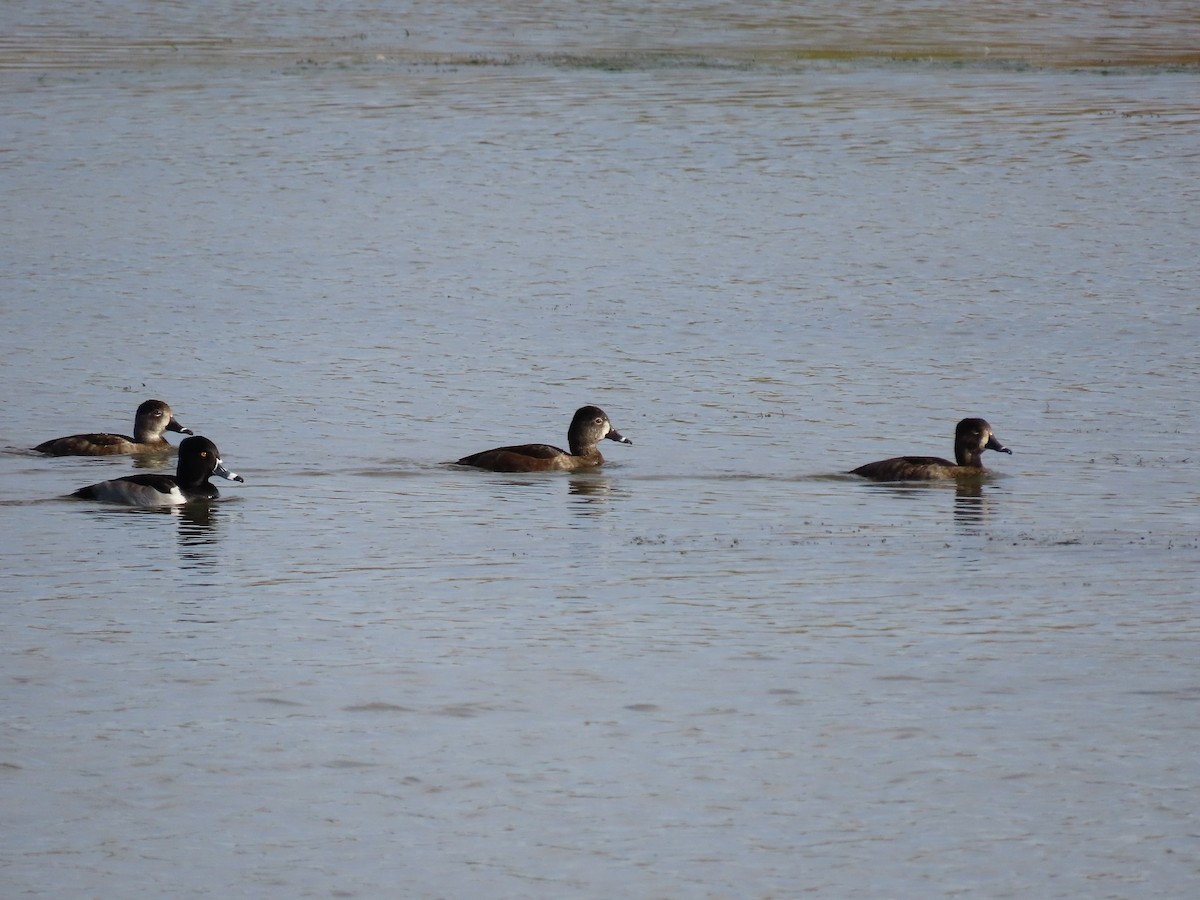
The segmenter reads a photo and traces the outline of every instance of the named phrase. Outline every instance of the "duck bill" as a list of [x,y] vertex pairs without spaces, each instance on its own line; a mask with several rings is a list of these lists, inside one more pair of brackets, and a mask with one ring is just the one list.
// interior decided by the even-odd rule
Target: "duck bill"
[[984,448],[1011,455],[1012,451],[1002,445],[993,434],[989,439]]
[[231,471],[218,459],[213,474],[226,479],[237,482],[244,483],[244,478],[236,473]]
[[632,441],[622,435],[616,429],[611,429],[605,436],[605,438],[617,442],[631,445]]
[[183,426],[173,417],[166,426],[166,430],[180,433],[188,435],[192,435],[195,433],[192,430]]

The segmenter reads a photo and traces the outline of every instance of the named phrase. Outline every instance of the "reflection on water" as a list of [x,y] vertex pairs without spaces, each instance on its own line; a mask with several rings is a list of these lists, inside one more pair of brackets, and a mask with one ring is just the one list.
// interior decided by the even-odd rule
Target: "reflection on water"
[[885,494],[901,499],[923,502],[931,498],[945,497],[949,500],[953,520],[962,533],[979,534],[981,527],[993,512],[997,488],[992,484],[989,477],[968,476],[949,481],[923,481],[872,483],[864,483],[862,487],[872,492]]
[[181,567],[187,569],[210,569],[217,565],[219,558],[217,550],[220,538],[219,523],[221,502],[212,500],[197,500],[172,509],[178,523],[177,531]]
[[171,509],[179,520],[181,535],[193,536],[199,538],[207,538],[210,532],[215,528],[220,502],[215,500],[196,500]]
[[217,538],[217,525],[219,514],[220,502],[213,500],[197,500],[172,509],[178,521],[178,529],[181,545],[186,546],[207,546],[215,543]]
[[956,486],[954,509],[955,522],[966,533],[980,533],[980,527],[992,511],[990,500],[983,479],[960,479]]
[[[573,501],[570,507],[573,513],[583,516],[596,516],[609,512],[615,491],[613,479],[605,475],[593,473],[586,475],[575,475],[568,478],[569,494]],[[623,490],[622,495],[628,495]]]

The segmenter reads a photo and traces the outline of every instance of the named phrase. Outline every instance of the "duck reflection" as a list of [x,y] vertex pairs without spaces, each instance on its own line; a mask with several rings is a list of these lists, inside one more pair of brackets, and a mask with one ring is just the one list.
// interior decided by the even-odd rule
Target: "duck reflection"
[[177,532],[181,563],[184,568],[209,568],[215,566],[218,556],[216,549],[219,539],[220,502],[210,500],[198,500],[172,508],[168,511],[177,518]]
[[615,495],[612,481],[608,476],[593,474],[569,477],[568,482],[568,491],[572,500],[571,509],[577,516],[599,516],[609,511],[611,501]]
[[[977,477],[962,477],[954,480],[953,520],[958,528],[967,533],[977,533],[991,514],[994,500],[994,487],[988,486],[985,479]],[[930,492],[945,491],[947,482],[894,482],[871,485],[872,489],[910,499],[930,496]]]
[[960,479],[956,486],[954,508],[954,519],[957,526],[966,533],[978,533],[980,527],[989,515],[991,505],[987,496],[981,479]]

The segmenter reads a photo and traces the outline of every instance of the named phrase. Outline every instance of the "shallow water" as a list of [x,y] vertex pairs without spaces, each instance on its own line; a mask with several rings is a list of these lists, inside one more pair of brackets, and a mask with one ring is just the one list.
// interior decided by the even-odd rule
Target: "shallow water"
[[[920,14],[815,5],[783,22],[780,5],[583,5],[555,18],[543,4],[417,5],[368,19],[335,7],[230,6],[213,26],[191,4],[97,4],[88,11],[6,4],[1,30],[4,329],[0,337],[0,514],[7,697],[0,757],[6,818],[0,868],[5,895],[348,896],[651,897],[910,896],[1181,897],[1196,893],[1199,499],[1195,476],[1200,109],[1194,68],[1178,65],[1200,28],[1185,4],[1166,4],[1151,23],[1098,3],[1034,17],[1031,4],[955,5],[954,30],[922,26]],[[76,430],[129,430],[138,402],[161,396],[246,479],[209,508],[147,513],[62,500],[75,487],[130,471],[132,459],[42,459],[24,448]],[[606,445],[604,469],[572,476],[501,476],[446,465],[464,453],[525,439],[562,443],[572,410],[599,403],[634,445]],[[986,455],[993,472],[981,485],[870,485],[841,473],[897,452],[948,455],[955,421],[983,414],[1015,455]]]

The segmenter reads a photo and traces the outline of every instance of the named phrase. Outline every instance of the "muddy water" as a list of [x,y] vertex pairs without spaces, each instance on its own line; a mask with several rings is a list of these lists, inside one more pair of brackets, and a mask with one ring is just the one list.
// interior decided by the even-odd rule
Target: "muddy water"
[[[775,4],[672,6],[415,5],[388,15],[258,4],[213,16],[172,4],[8,5],[3,15],[3,298],[0,514],[6,698],[0,756],[6,821],[0,875],[10,894],[346,896],[675,896],[1185,896],[1195,892],[1198,495],[1194,473],[1199,96],[1194,71],[1176,64],[1196,25],[1185,4],[1165,5],[1151,22],[1098,3],[1047,16],[1028,4],[955,5],[956,15],[817,6],[784,16]],[[133,470],[131,460],[40,459],[25,448],[62,433],[128,429],[138,402],[164,397],[186,425],[214,439],[246,485],[221,484],[222,502],[178,513],[132,512],[61,500],[72,488]],[[493,476],[444,464],[473,450],[526,439],[561,443],[573,408],[599,403],[634,444],[608,446],[603,470],[569,477]],[[994,475],[976,486],[876,486],[841,473],[898,452],[948,455],[955,421],[985,415],[1014,454],[987,459]]]

